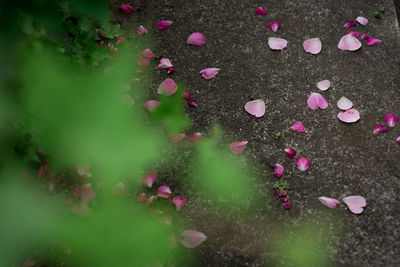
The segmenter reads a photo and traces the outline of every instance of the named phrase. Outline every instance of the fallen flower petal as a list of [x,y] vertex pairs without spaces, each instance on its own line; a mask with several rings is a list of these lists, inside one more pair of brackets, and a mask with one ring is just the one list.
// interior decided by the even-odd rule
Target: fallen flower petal
[[190,96],[191,94],[188,90],[186,93],[185,91],[182,95],[182,98],[188,100],[190,99]]
[[373,134],[375,135],[384,133],[388,132],[388,128],[382,124],[378,124],[374,126],[373,130]]
[[185,230],[181,235],[181,239],[182,245],[186,247],[187,248],[192,248],[196,247],[202,243],[207,239],[206,235],[204,233],[193,230]]
[[345,33],[347,34],[351,34],[355,37],[359,37],[360,34],[358,34],[360,33],[355,31],[349,30]]
[[363,209],[366,205],[367,204],[365,198],[361,196],[347,196],[349,197],[344,197],[342,200],[347,206],[352,213],[356,214],[360,214],[362,213],[364,209]]
[[337,103],[337,107],[342,110],[346,110],[351,109],[353,105],[352,101],[351,101],[347,98],[343,96],[344,97],[341,97]]
[[284,171],[284,167],[280,164],[275,164],[274,169],[274,174],[277,178],[281,178],[283,175]]
[[201,133],[199,132],[195,132],[197,133],[194,133],[189,136],[189,140],[190,142],[197,143],[203,139],[203,137]]
[[389,127],[394,127],[397,123],[399,121],[399,117],[395,114],[389,114],[391,113],[387,114],[386,114],[385,118],[386,122]]
[[174,67],[170,67],[168,68],[167,69],[167,74],[173,73],[175,70],[175,68]]
[[355,37],[351,34],[345,34],[347,35],[343,36],[338,44],[338,48],[341,50],[348,51],[354,51],[358,50],[361,46],[361,42]]
[[140,56],[139,55],[137,62],[138,65],[141,66],[146,66],[150,65],[151,59]]
[[134,8],[130,5],[121,5],[120,8],[120,10],[124,12],[125,14],[129,14],[133,12],[134,10]]
[[250,101],[245,104],[245,110],[250,114],[256,117],[262,117],[265,113],[265,104],[263,100],[262,99],[258,99],[256,100]]
[[292,148],[288,148],[284,150],[286,151],[285,152],[287,156],[289,159],[293,159],[297,153],[296,150],[295,150]]
[[214,77],[219,73],[220,69],[218,68],[207,68],[202,70],[201,69],[200,73],[203,78],[208,80],[209,79],[213,78]]
[[381,40],[378,39],[373,37],[369,37],[367,40],[366,44],[369,46],[376,45],[382,42],[381,41]]
[[183,133],[178,133],[180,134],[174,134],[170,135],[170,141],[173,143],[177,143],[184,139],[187,136]]
[[286,210],[290,210],[292,206],[293,205],[289,202],[285,202],[284,204],[283,202],[283,206]]
[[311,93],[307,101],[307,105],[313,110],[315,110],[319,108],[321,109],[325,109],[328,107],[328,103],[324,97],[321,94],[317,93]]
[[157,196],[161,198],[167,199],[170,198],[172,192],[171,191],[169,186],[163,185],[158,188]]
[[273,22],[269,24],[269,28],[274,32],[275,32],[280,28],[281,24],[280,22]]
[[157,107],[158,105],[159,107],[160,102],[156,100],[151,100],[147,101],[144,105],[144,109],[150,112],[154,111]]
[[350,123],[352,123],[357,121],[360,119],[360,115],[358,111],[359,110],[353,109],[349,109],[344,112],[342,112],[338,113],[338,119],[343,122]]
[[356,25],[356,22],[352,20],[349,20],[345,22],[344,27],[349,28]]
[[187,42],[188,44],[196,46],[204,46],[206,43],[206,38],[203,34],[199,32],[194,32],[196,33],[193,33],[188,37]]
[[157,66],[156,65],[156,69],[159,68],[168,68],[166,69],[173,67],[173,65],[170,59],[166,58],[161,58]]
[[399,137],[397,137],[396,141],[399,145],[400,143],[400,135]]
[[370,37],[366,34],[362,34],[361,37],[361,39],[366,40]]
[[171,21],[165,20],[161,20],[156,23],[156,24],[159,30],[163,30],[168,28],[173,22]]
[[150,49],[146,49],[142,51],[139,55],[139,56],[143,56],[142,57],[151,59],[155,58],[155,56],[151,50]]
[[304,171],[308,169],[310,165],[310,159],[306,158],[296,158],[296,164],[299,170]]
[[268,40],[268,44],[270,48],[270,49],[275,50],[281,50],[287,47],[287,42],[286,40],[281,38],[269,37]]
[[303,47],[305,51],[305,52],[313,54],[318,54],[320,53],[322,48],[322,44],[319,38],[310,38],[312,39],[305,40],[303,43]]
[[229,147],[233,154],[239,154],[243,152],[246,147],[246,146],[248,142],[249,141],[241,141],[239,142],[235,142],[231,143]]
[[139,34],[137,35],[142,35],[148,32],[146,28],[142,25],[140,25],[137,32]]
[[319,81],[317,84],[317,86],[320,90],[325,91],[330,88],[331,83],[330,82],[329,80],[321,80],[323,81]]
[[170,78],[167,78],[161,83],[157,91],[158,94],[169,96],[173,95],[176,91],[177,91],[178,87],[174,80]]
[[298,121],[294,123],[290,128],[290,130],[294,131],[295,132],[305,132],[306,130],[301,121]]
[[145,193],[141,193],[137,198],[137,202],[142,202],[146,201],[146,197],[147,198]]
[[266,11],[263,7],[259,7],[256,9],[256,13],[257,15],[261,15],[263,16],[267,15],[268,11],[267,13],[267,9]]
[[183,208],[183,207],[186,203],[187,202],[187,198],[184,196],[177,196],[172,199],[172,203],[176,206],[176,210],[178,211]]
[[320,202],[324,205],[329,208],[334,208],[339,204],[341,203],[337,200],[337,199],[325,197],[320,197],[318,198]]
[[192,107],[196,107],[197,109],[198,105],[198,104],[196,100],[192,99],[186,102],[187,104],[188,105]]
[[156,172],[150,171],[148,172],[147,172],[143,178],[142,183],[145,187],[151,188],[153,184],[154,184],[157,179],[157,175]]
[[360,16],[356,18],[356,21],[362,25],[364,26],[368,24],[368,19],[364,17]]

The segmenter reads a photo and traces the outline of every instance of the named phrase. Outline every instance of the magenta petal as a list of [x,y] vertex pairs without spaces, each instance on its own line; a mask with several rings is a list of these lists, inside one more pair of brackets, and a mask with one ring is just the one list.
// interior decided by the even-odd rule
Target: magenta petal
[[352,20],[349,20],[345,22],[344,27],[349,28],[356,25],[356,22]]
[[386,113],[385,119],[387,123],[388,126],[390,127],[394,127],[397,123],[399,121],[399,117],[395,114],[389,114],[391,113],[387,114]]
[[187,91],[188,92],[184,92],[182,95],[182,98],[188,100],[190,99],[191,92]]
[[388,132],[388,128],[382,124],[377,124],[379,125],[375,125],[373,129],[373,133],[374,135],[379,134],[385,133]]
[[269,37],[268,39],[268,43],[269,47],[273,50],[281,50],[287,47],[287,42],[286,40],[281,38]]
[[296,150],[295,150],[292,148],[288,148],[284,150],[286,151],[285,152],[287,156],[289,159],[293,159],[297,153]]
[[233,154],[239,154],[243,152],[246,147],[246,144],[249,142],[247,141],[242,141],[238,142],[234,142],[229,145],[231,146],[229,146]]
[[155,110],[160,103],[159,101],[155,100],[151,100],[147,101],[144,105],[144,109],[151,112]]
[[269,28],[274,32],[275,32],[280,28],[281,24],[280,22],[273,22],[269,24]]
[[366,34],[362,34],[361,37],[361,39],[366,40],[370,37]]
[[363,209],[366,205],[367,204],[365,198],[361,196],[347,196],[349,197],[344,197],[342,200],[347,206],[352,213],[356,214],[360,214],[362,213],[364,209]]
[[396,142],[399,144],[400,144],[400,136],[396,138]]
[[377,44],[381,43],[381,40],[377,39],[373,37],[369,37],[366,43],[368,46],[376,45]]
[[320,197],[318,198],[320,202],[324,205],[329,208],[334,208],[339,204],[341,203],[337,200],[337,199],[325,197]]
[[317,54],[321,52],[322,46],[322,44],[319,38],[314,38],[306,40],[303,43],[303,47],[305,51],[305,52],[313,54]]
[[212,79],[214,77],[219,73],[220,69],[218,68],[207,68],[202,70],[201,69],[200,73],[203,78],[209,80],[207,79]]
[[360,115],[358,111],[355,109],[349,109],[344,112],[342,112],[338,113],[338,119],[343,122],[350,123],[352,123],[357,121],[360,119]]
[[193,33],[188,37],[187,42],[188,44],[196,46],[204,46],[206,43],[206,38],[203,34],[199,32],[194,32],[196,33]]
[[364,17],[360,16],[356,18],[356,21],[362,25],[364,26],[368,24],[368,19]]
[[296,158],[296,164],[299,170],[304,171],[308,169],[310,165],[310,159],[306,158]]
[[161,198],[167,199],[170,198],[172,192],[171,191],[169,186],[163,185],[158,188],[157,196]]
[[266,11],[263,7],[259,7],[256,9],[256,13],[257,15],[261,15],[263,16],[267,15],[268,11],[267,13],[267,9]]
[[301,121],[298,121],[294,123],[290,128],[290,130],[294,131],[295,132],[305,132],[306,130]]
[[143,185],[146,187],[151,188],[154,183],[157,179],[157,175],[156,172],[155,172],[149,171],[151,172],[147,172],[145,176],[143,178]]
[[345,33],[347,34],[351,34],[355,37],[359,37],[360,34],[358,34],[360,33],[355,31],[349,30]]
[[142,25],[140,25],[137,32],[139,34],[137,35],[142,35],[148,32],[146,28]]
[[197,109],[198,105],[198,104],[196,100],[192,99],[190,100],[189,100],[185,103],[188,103],[186,104],[192,107],[196,107]]
[[157,25],[159,30],[163,30],[169,28],[172,23],[172,21],[162,20],[159,21],[155,24]]
[[263,100],[262,99],[258,99],[256,100],[250,101],[245,104],[245,110],[250,114],[256,117],[262,117],[265,113],[265,104]]
[[192,248],[196,247],[206,240],[207,238],[205,234],[204,233],[193,230],[185,230],[181,235],[181,241],[184,247],[185,246],[187,248]]
[[319,81],[317,84],[317,86],[320,90],[325,91],[328,89],[329,89],[329,88],[331,84],[329,80],[321,80],[323,81]]
[[186,204],[187,200],[188,199],[184,196],[177,196],[172,199],[172,203],[176,206],[176,210],[178,211]]
[[134,10],[134,8],[130,5],[121,5],[120,8],[120,10],[124,12],[125,14],[129,14],[133,12]]
[[163,94],[167,96],[171,96],[172,95],[177,91],[178,87],[174,80],[170,78],[167,78],[161,83],[157,91],[159,95],[160,94]]
[[341,97],[339,101],[337,103],[337,107],[342,110],[346,110],[351,109],[353,105],[352,101],[351,101],[347,98],[343,96],[344,97]]
[[190,142],[197,143],[203,139],[203,137],[201,133],[199,132],[195,132],[197,133],[194,133],[189,136],[189,140]]
[[177,143],[183,140],[186,136],[184,133],[180,133],[178,134],[174,134],[170,135],[170,141],[173,143]]
[[284,168],[283,166],[279,164],[275,164],[274,169],[274,174],[277,178],[281,178],[282,177],[284,172]]
[[361,42],[355,37],[351,34],[345,34],[347,35],[343,36],[338,44],[338,48],[341,50],[348,51],[354,51],[358,50],[361,46]]
[[319,108],[324,109],[325,109],[328,107],[328,103],[324,97],[321,94],[317,93],[311,93],[307,101],[307,105],[313,110],[315,110]]
[[170,59],[166,58],[161,58],[157,66],[155,67],[158,68],[169,68],[173,67],[173,65]]

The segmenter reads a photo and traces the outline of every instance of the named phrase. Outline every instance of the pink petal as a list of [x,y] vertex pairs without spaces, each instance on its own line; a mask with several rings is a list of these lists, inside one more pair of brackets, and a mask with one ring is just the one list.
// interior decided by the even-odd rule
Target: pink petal
[[263,100],[262,99],[258,99],[256,100],[250,101],[245,104],[245,110],[250,114],[256,117],[262,117],[265,113],[265,104]]
[[203,34],[199,32],[194,32],[196,33],[193,33],[188,37],[187,42],[188,44],[196,46],[204,46],[206,43],[206,38]]
[[190,142],[197,143],[203,139],[203,137],[201,133],[199,132],[195,132],[197,133],[194,133],[189,136],[189,140]]
[[360,119],[360,115],[358,111],[359,110],[353,109],[349,109],[344,112],[342,112],[338,113],[338,119],[343,122],[350,123],[352,123],[357,121]]
[[355,31],[349,30],[345,33],[347,34],[351,34],[355,37],[359,37],[360,34],[358,34],[360,33]]
[[296,164],[299,170],[304,171],[308,169],[310,165],[310,159],[306,158],[296,158]]
[[360,16],[356,18],[356,21],[362,25],[364,26],[368,24],[368,19],[364,17]]
[[290,128],[290,130],[294,131],[295,132],[305,132],[306,130],[301,121],[298,121],[294,123]]
[[388,128],[382,124],[377,124],[379,125],[375,125],[375,127],[373,129],[373,133],[374,135],[379,134],[385,133],[388,132]]
[[325,91],[328,89],[329,89],[329,88],[331,84],[329,80],[321,80],[323,81],[319,81],[317,84],[317,86],[320,90]]
[[147,207],[154,202],[155,198],[154,194],[153,196],[149,197],[146,201],[146,205]]
[[233,154],[239,154],[243,152],[246,147],[246,144],[249,142],[247,141],[242,141],[238,142],[234,142],[229,145],[231,146],[229,146]]
[[182,95],[183,99],[189,100],[190,98],[191,92],[187,91],[188,92],[184,92]]
[[142,184],[146,187],[151,188],[154,183],[157,179],[157,175],[156,172],[150,171],[148,172],[147,172],[143,178]]
[[307,105],[313,110],[315,110],[319,108],[324,109],[325,109],[328,107],[328,103],[324,97],[321,94],[317,93],[311,93],[307,101]]
[[285,202],[284,204],[283,202],[283,206],[286,210],[290,210],[292,206],[293,205],[289,202]]
[[143,56],[142,57],[151,59],[155,58],[155,56],[151,50],[150,49],[146,49],[140,53],[139,56]]
[[269,24],[269,28],[274,32],[275,32],[280,28],[281,24],[280,22],[273,22]]
[[198,107],[198,104],[196,100],[192,99],[186,102],[187,104],[188,105],[192,107]]
[[268,42],[269,47],[273,50],[281,50],[287,47],[287,42],[286,40],[281,38],[269,37]]
[[200,73],[204,79],[210,79],[214,77],[219,73],[220,69],[218,68],[207,68],[202,70],[201,69]]
[[139,55],[137,62],[138,65],[141,66],[148,66],[150,64],[151,60],[151,59],[143,57]]
[[159,21],[155,24],[157,25],[159,30],[163,30],[169,28],[172,23],[172,21],[162,20]]
[[158,105],[159,107],[160,102],[156,100],[151,100],[147,101],[144,105],[144,109],[150,112],[154,111],[157,107]]
[[142,25],[140,25],[137,32],[139,34],[137,35],[142,35],[148,32],[146,28]]
[[341,203],[337,200],[337,199],[325,197],[320,197],[318,198],[320,202],[324,205],[329,208],[334,208],[339,204]]
[[399,144],[400,144],[400,136],[396,138],[396,142]]
[[319,38],[314,38],[306,40],[303,42],[303,46],[304,50],[308,53],[314,54],[318,54],[320,53],[322,48],[322,44]]
[[361,37],[361,39],[366,40],[370,37],[366,34],[362,34]]
[[274,169],[274,174],[277,178],[281,178],[282,177],[284,172],[284,168],[283,166],[279,164],[275,164]]
[[358,50],[361,46],[361,42],[355,37],[351,34],[345,34],[347,35],[343,36],[338,44],[338,48],[341,50],[348,51],[354,51]]
[[369,46],[375,45],[381,43],[381,40],[377,39],[373,37],[369,37],[366,44]]
[[292,148],[288,148],[284,150],[286,151],[285,152],[287,156],[289,159],[293,159],[297,153],[296,150],[295,150]]
[[82,200],[82,202],[87,204],[91,202],[96,196],[96,193],[94,192],[90,183],[88,183],[81,186],[80,187],[80,197]]
[[170,135],[170,141],[173,143],[177,143],[184,139],[187,136],[183,133],[181,133],[177,134],[176,135],[174,134]]
[[361,196],[347,196],[349,197],[344,197],[342,200],[347,206],[352,213],[356,214],[360,214],[362,213],[364,209],[363,209],[366,205],[367,204],[365,198]]
[[146,197],[147,198],[145,193],[141,193],[137,198],[137,202],[142,202],[146,201]]
[[174,80],[170,78],[167,78],[161,83],[157,91],[157,93],[162,95],[163,94],[167,96],[171,96],[172,95],[177,91],[178,87]]
[[344,97],[341,97],[339,101],[337,103],[337,107],[342,110],[346,110],[351,109],[353,105],[352,101],[351,101],[347,98],[343,96]]
[[173,65],[170,59],[166,58],[161,58],[157,66],[155,67],[158,68],[168,68],[166,69],[173,67]]
[[188,199],[184,196],[177,196],[172,199],[172,203],[176,206],[176,210],[178,211],[186,204],[187,200]]
[[267,15],[268,11],[261,7],[258,7],[256,10],[256,14],[258,15],[262,15],[263,16]]
[[185,230],[181,235],[181,241],[184,247],[185,246],[187,248],[192,248],[196,247],[206,240],[207,238],[205,234],[204,233],[193,230]]
[[175,70],[175,68],[174,67],[170,67],[168,68],[167,69],[167,74],[173,73]]
[[171,191],[169,186],[163,185],[158,188],[157,196],[161,198],[167,199],[170,198],[172,192]]
[[352,20],[349,20],[345,22],[344,27],[349,28],[356,25],[356,22]]
[[386,114],[385,119],[387,123],[388,126],[390,127],[394,127],[399,120],[399,117],[395,114]]
[[120,10],[124,12],[125,14],[129,14],[133,12],[134,10],[134,8],[130,5],[121,5],[120,8]]

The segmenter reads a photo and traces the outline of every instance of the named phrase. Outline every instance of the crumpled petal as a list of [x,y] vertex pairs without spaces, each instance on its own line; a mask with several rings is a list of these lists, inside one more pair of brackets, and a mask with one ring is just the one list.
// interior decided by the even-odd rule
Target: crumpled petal
[[157,179],[157,175],[156,172],[150,171],[148,172],[147,172],[143,178],[143,180],[142,182],[145,187],[151,188],[153,184],[154,184]]
[[169,28],[172,23],[172,21],[165,20],[161,20],[156,23],[156,24],[159,30],[163,30]]
[[194,32],[196,33],[193,33],[188,37],[187,42],[188,44],[196,46],[204,46],[206,43],[206,38],[203,33],[198,32]]
[[319,38],[310,38],[312,39],[305,40],[303,43],[303,47],[305,51],[305,52],[313,54],[318,54],[320,53],[322,48],[322,44]]
[[156,69],[161,68],[169,68],[173,67],[173,64],[170,59],[166,58],[161,58],[159,62],[156,67]]
[[361,39],[366,40],[370,37],[366,34],[362,34],[361,37]]
[[367,44],[369,46],[376,45],[382,42],[382,41],[378,39],[371,36],[367,39],[366,45]]
[[356,22],[352,20],[349,20],[345,22],[344,27],[349,28],[356,25]]
[[389,114],[391,113],[387,114],[386,113],[385,119],[387,123],[388,126],[390,127],[394,127],[397,123],[399,121],[399,117],[395,114]]
[[158,94],[169,96],[173,95],[176,91],[177,91],[178,87],[174,80],[170,78],[167,78],[161,83],[157,91]]
[[148,32],[146,28],[142,25],[140,25],[137,32],[139,34],[137,35],[142,35]]
[[353,214],[360,214],[362,213],[364,209],[363,209],[366,205],[367,204],[365,198],[361,196],[347,196],[349,197],[344,197],[342,200]]
[[345,34],[347,35],[343,36],[338,44],[338,48],[341,50],[348,51],[355,51],[361,48],[361,42],[355,37],[351,34]]
[[256,9],[256,13],[257,15],[261,15],[263,16],[267,15],[268,11],[267,13],[267,9],[266,11],[263,7],[259,7]]
[[388,128],[382,124],[378,124],[374,126],[373,130],[373,134],[375,135],[384,133],[388,132]]
[[154,111],[157,107],[158,105],[159,107],[160,102],[156,100],[151,100],[147,101],[144,105],[144,109],[150,112]]
[[281,50],[287,47],[287,40],[281,38],[269,37],[268,40],[268,44],[270,48],[270,49],[275,50]]
[[307,105],[313,110],[315,110],[319,108],[321,109],[325,109],[328,107],[328,103],[324,97],[321,94],[317,93],[311,93],[307,101]]
[[339,204],[340,204],[339,200],[333,198],[329,198],[323,196],[318,198],[320,202],[324,205],[329,208],[334,208]]
[[203,138],[202,134],[199,132],[195,132],[197,133],[192,133],[189,137],[189,141],[195,143],[196,143],[200,142]]
[[274,32],[275,32],[280,28],[281,24],[282,23],[275,21],[277,22],[273,22],[268,25],[270,29]]
[[229,146],[233,154],[239,154],[243,152],[246,147],[246,144],[249,142],[247,141],[242,141],[238,142],[234,142],[229,145],[231,146]]
[[364,17],[360,16],[359,15],[356,19],[357,22],[364,26],[368,24],[368,19]]
[[169,186],[163,185],[158,188],[157,196],[161,198],[167,199],[170,198],[170,197],[172,193]]
[[351,101],[347,98],[343,96],[344,97],[341,97],[337,103],[337,107],[342,110],[346,110],[351,109],[353,105],[352,101]]
[[128,5],[124,4],[126,5],[121,5],[120,8],[120,10],[124,12],[125,14],[129,14],[133,12],[134,10],[134,8],[130,5]]
[[201,69],[200,73],[203,78],[209,80],[207,79],[212,79],[214,77],[219,73],[220,69],[218,68],[207,68],[202,70]]
[[304,171],[308,169],[310,165],[310,159],[306,158],[296,158],[296,164],[299,170]]
[[322,80],[318,82],[317,85],[317,86],[320,90],[325,91],[330,88],[330,86],[331,84],[329,80]]
[[297,153],[296,150],[295,150],[292,148],[288,148],[284,150],[286,151],[285,152],[287,156],[289,159],[293,159]]
[[360,32],[349,30],[345,33],[347,34],[351,34],[355,37],[359,37],[360,34],[358,33]]
[[185,196],[177,196],[172,199],[172,203],[176,206],[176,210],[178,211],[183,208],[183,207],[186,203],[187,201],[187,197]]
[[284,167],[280,164],[275,164],[274,169],[274,174],[277,178],[281,178],[283,175],[284,171]]
[[201,232],[194,230],[184,230],[181,235],[181,239],[182,245],[186,247],[187,248],[192,248],[196,247],[205,241],[207,238],[205,234]]
[[305,132],[306,130],[301,121],[298,121],[294,123],[290,128],[290,130],[294,131],[295,132]]
[[338,113],[338,119],[343,122],[350,123],[352,123],[357,121],[360,119],[360,115],[358,111],[359,110],[353,109],[349,109],[344,112],[342,112]]
[[245,104],[245,110],[250,114],[256,117],[262,117],[265,113],[265,104],[263,100],[262,99],[258,99],[256,100],[250,101]]
[[187,136],[183,133],[178,133],[180,134],[174,134],[170,135],[170,141],[173,143],[177,143],[184,139]]

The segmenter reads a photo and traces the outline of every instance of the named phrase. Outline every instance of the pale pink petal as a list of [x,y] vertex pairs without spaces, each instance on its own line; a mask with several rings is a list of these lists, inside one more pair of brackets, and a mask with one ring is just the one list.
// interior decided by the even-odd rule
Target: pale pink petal
[[296,164],[299,170],[304,171],[308,169],[310,165],[310,159],[306,158],[296,158]]
[[356,18],[356,21],[362,25],[364,26],[368,24],[368,19],[364,17],[360,16]]
[[303,47],[305,51],[305,52],[313,54],[317,54],[321,52],[322,46],[322,44],[319,38],[314,38],[306,40],[303,43]]
[[75,168],[77,173],[79,177],[84,179],[91,178],[92,176],[92,174],[90,170],[90,166],[86,165],[78,165],[80,166],[76,166],[76,168]]
[[293,159],[297,153],[296,150],[295,150],[292,148],[288,148],[284,150],[286,151],[285,152],[287,156],[289,159]]
[[357,121],[360,119],[360,115],[358,111],[359,110],[353,109],[349,109],[344,112],[342,112],[338,113],[338,119],[343,122],[350,123],[352,123]]
[[169,96],[173,95],[176,91],[177,91],[178,87],[174,80],[170,78],[167,78],[161,83],[157,91],[158,93],[159,94]]
[[156,100],[151,100],[147,101],[144,105],[144,109],[150,112],[154,111],[157,107],[158,105],[159,107],[160,102]]
[[338,48],[341,50],[348,51],[355,51],[361,48],[361,42],[355,37],[351,34],[345,34],[347,35],[343,36],[338,44]]
[[280,22],[273,22],[269,24],[269,28],[274,32],[275,32],[280,28],[281,24]]
[[400,136],[396,138],[396,142],[399,144],[400,144]]
[[343,96],[344,97],[341,97],[339,101],[337,103],[337,107],[342,110],[346,110],[351,109],[353,105],[352,101],[351,101],[347,98]]
[[361,37],[361,39],[366,40],[370,37],[366,34],[362,34]]
[[188,105],[192,107],[196,107],[197,109],[198,105],[198,104],[196,100],[192,99],[186,102],[187,104]]
[[356,22],[352,20],[349,20],[345,22],[344,27],[349,28],[356,25]]
[[187,200],[188,199],[184,196],[177,196],[172,199],[172,203],[176,206],[176,210],[178,211],[186,204]]
[[120,8],[120,10],[124,12],[125,14],[129,14],[133,12],[134,10],[134,8],[130,5],[128,5],[124,4],[126,5],[121,5]]
[[163,30],[169,28],[172,23],[172,21],[165,20],[161,20],[156,23],[156,24],[159,30]]
[[379,125],[375,125],[373,129],[373,133],[374,135],[379,134],[385,133],[388,132],[388,128],[382,124],[377,124]]
[[157,179],[157,175],[156,172],[150,171],[148,172],[147,172],[143,178],[142,183],[145,187],[151,188],[153,184],[154,184]]
[[315,110],[319,108],[324,109],[325,109],[328,107],[328,103],[324,97],[321,94],[317,93],[311,93],[307,101],[307,105],[313,110]]
[[201,69],[200,73],[204,79],[210,79],[214,77],[219,73],[220,69],[218,68],[207,68],[202,70]]
[[358,34],[360,33],[355,31],[349,30],[345,33],[347,34],[351,34],[355,37],[359,37],[360,34]]
[[390,127],[394,127],[397,123],[399,121],[399,117],[395,114],[386,114],[385,119],[387,123],[388,126]]
[[281,38],[269,37],[268,42],[269,47],[273,50],[281,50],[287,47],[287,42],[286,40]]
[[155,56],[151,50],[150,49],[146,49],[139,54],[139,55],[145,58],[147,58],[151,59],[155,58]]
[[187,42],[188,44],[196,46],[204,46],[206,43],[206,38],[203,34],[199,32],[194,32],[196,33],[193,33],[188,37]]
[[318,198],[320,202],[324,205],[329,208],[334,208],[339,204],[341,203],[337,200],[337,199],[325,197],[320,197]]
[[294,131],[295,132],[305,132],[306,130],[301,121],[298,121],[294,123],[290,128],[290,130]]
[[329,80],[322,80],[318,82],[317,85],[317,86],[320,90],[325,91],[330,88],[330,86],[331,84]]
[[277,178],[281,178],[283,175],[284,171],[284,167],[280,164],[275,164],[274,169],[274,174]]
[[361,196],[347,196],[349,197],[344,197],[342,200],[347,206],[352,213],[356,214],[360,214],[362,213],[364,209],[363,209],[366,205],[367,204],[365,198]]
[[256,117],[262,117],[265,113],[265,104],[263,100],[262,99],[258,99],[256,100],[250,101],[245,104],[245,110],[250,114]]
[[158,188],[157,196],[161,198],[167,199],[170,198],[172,192],[171,191],[169,186],[163,185]]
[[166,69],[173,67],[173,65],[170,59],[166,58],[161,58],[157,66],[156,65],[156,69],[159,68],[168,68]]
[[170,137],[170,141],[173,143],[177,143],[184,139],[187,136],[183,133],[178,133],[180,134],[171,134]]
[[147,198],[145,193],[141,193],[137,198],[137,202],[142,202],[146,201]]
[[367,41],[366,44],[369,46],[376,45],[382,42],[381,41],[381,40],[378,39],[371,36],[370,36]]
[[181,235],[181,241],[184,247],[185,246],[187,248],[192,248],[196,247],[206,240],[207,238],[205,234],[204,233],[193,230],[185,230]]
[[139,34],[137,35],[142,35],[148,32],[146,28],[142,25],[140,25],[137,32]]
[[267,13],[267,9],[266,11],[263,7],[259,7],[256,9],[256,13],[257,15],[261,15],[263,16],[267,15],[268,11]]
[[201,133],[199,132],[195,132],[197,133],[194,133],[189,136],[189,140],[190,142],[197,143],[203,139],[203,137]]
[[243,152],[246,147],[246,144],[249,142],[247,141],[242,141],[238,142],[234,142],[229,145],[231,146],[229,146],[233,154],[239,154]]
[[82,200],[82,202],[87,204],[91,202],[96,196],[96,193],[94,192],[90,183],[88,183],[81,186],[80,187],[80,197]]

